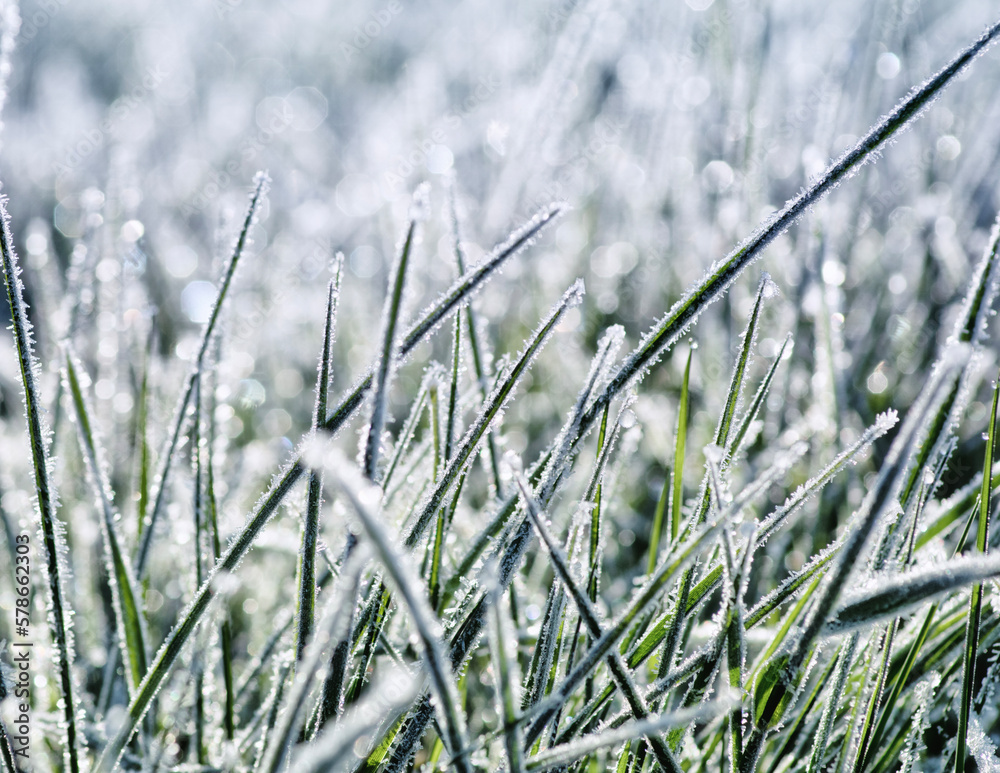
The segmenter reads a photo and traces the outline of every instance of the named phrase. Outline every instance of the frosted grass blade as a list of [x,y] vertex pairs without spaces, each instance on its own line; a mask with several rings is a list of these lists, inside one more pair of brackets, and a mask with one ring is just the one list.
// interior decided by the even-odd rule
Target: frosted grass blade
[[651,533],[646,573],[651,574],[655,569],[658,558],[660,536],[667,503],[668,488],[670,492],[670,537],[672,542],[677,540],[680,532],[681,512],[683,493],[683,477],[690,396],[690,372],[694,349],[693,345],[689,352],[684,371],[679,402],[672,472],[666,476],[662,493],[656,509]]
[[979,584],[1000,574],[1000,556],[991,557],[966,557],[954,559],[932,569],[909,572],[878,581],[878,589],[858,594],[846,594],[842,604],[828,621],[824,632],[829,634],[848,631],[893,617],[898,617],[929,599],[957,588]]
[[270,186],[270,179],[265,172],[257,172],[246,216],[227,265],[208,319],[204,326],[194,366],[188,378],[174,415],[173,426],[159,458],[159,466],[151,508],[147,513],[135,562],[135,575],[141,579],[145,570],[157,520],[163,508],[169,476],[197,380],[201,374],[206,356],[224,303],[240,260],[250,241],[250,233]]
[[[364,457],[364,474],[370,480],[375,481],[387,411],[388,393],[393,373],[396,367],[398,330],[403,309],[404,292],[409,264],[418,222],[417,217],[413,216],[390,273],[389,290],[382,313],[380,354],[373,381],[374,389]],[[426,188],[422,187],[414,194],[413,209],[421,211],[427,208],[426,198],[428,194]]]
[[308,695],[316,681],[316,674],[329,647],[345,634],[350,616],[349,607],[353,606],[359,580],[359,571],[366,560],[365,551],[360,551],[352,557],[352,564],[344,568],[341,585],[318,624],[302,658],[298,659],[294,681],[282,703],[283,707],[279,719],[271,736],[266,755],[257,769],[266,773],[278,773],[285,768],[293,745],[298,737],[306,718],[306,704]]
[[[560,550],[550,535],[541,518],[542,514],[523,474],[516,472],[515,478],[525,503],[526,510],[536,531],[546,545],[552,565],[574,602],[591,636],[596,640],[604,635],[597,613],[589,599],[575,582]],[[649,715],[649,710],[616,648],[608,647],[608,665],[616,683],[629,705],[634,716],[641,721]],[[666,745],[658,735],[651,734],[646,738],[653,750],[659,765],[666,771],[681,771]],[[532,727],[533,733],[538,726],[537,722]],[[535,739],[526,739],[529,743]]]
[[33,353],[32,330],[23,296],[23,284],[20,279],[21,270],[14,250],[6,201],[0,198],[0,252],[18,362],[33,466],[37,510],[42,534],[48,591],[48,620],[51,638],[55,649],[54,666],[58,670],[62,707],[62,718],[59,732],[65,767],[72,773],[79,773],[78,733],[73,681],[71,670],[73,660],[72,613],[67,602],[62,580],[61,535],[62,527],[56,516],[56,493],[51,481],[52,473],[47,431],[41,418],[42,408],[38,392],[39,367]]
[[[488,375],[485,357],[478,328],[478,318],[471,302],[466,304],[465,317],[467,322],[469,345],[476,382],[479,386],[483,400],[488,397]],[[456,204],[455,187],[452,183],[449,187],[449,216],[457,270],[460,275],[465,275],[466,263],[461,241],[460,226]],[[502,494],[499,473],[499,456],[494,435],[490,432],[486,441],[490,464],[489,469],[495,494],[499,498]]]
[[708,703],[695,709],[689,709],[665,714],[651,715],[645,719],[628,723],[618,728],[587,736],[577,741],[556,746],[530,758],[525,769],[529,771],[539,771],[565,767],[599,750],[616,746],[624,742],[642,736],[655,736],[665,730],[678,727],[684,727],[699,721],[704,721],[723,715],[735,705],[740,705],[737,699],[730,699]]
[[[172,631],[155,659],[139,693],[129,706],[128,718],[111,738],[100,759],[98,769],[109,768],[114,765],[138,722],[173,665],[184,644],[194,630],[215,594],[211,581],[217,573],[233,571],[248,551],[280,503],[306,470],[298,458],[278,473],[274,482],[255,507],[243,529],[236,536]],[[543,227],[559,214],[561,207],[555,204],[545,209],[525,226],[517,231],[478,265],[464,275],[425,312],[404,338],[400,348],[400,356],[405,357],[419,343],[465,299],[500,269],[503,263],[529,243]],[[335,433],[357,408],[371,383],[370,374],[345,398],[324,423],[324,429]]]
[[[308,477],[306,514],[303,522],[298,573],[298,598],[296,628],[296,660],[301,661],[305,653],[306,643],[312,635],[316,597],[316,552],[319,535],[319,519],[322,502],[322,478],[317,471],[311,470]],[[323,345],[318,364],[312,427],[314,433],[325,415],[331,372],[330,363],[343,263],[343,255],[338,253],[334,269],[334,275],[328,284],[326,319],[325,318]]]
[[140,592],[122,550],[117,524],[119,519],[113,505],[110,484],[107,479],[104,453],[95,434],[90,417],[89,400],[84,394],[73,353],[67,348],[64,366],[64,379],[67,390],[72,400],[80,445],[88,470],[97,505],[100,509],[102,532],[105,548],[105,557],[115,615],[120,650],[127,655],[126,662],[129,696],[133,695],[147,667],[146,638]]
[[380,678],[368,695],[361,703],[351,709],[337,724],[330,727],[315,738],[312,743],[293,756],[290,769],[300,773],[321,773],[337,769],[347,758],[355,756],[355,740],[365,735],[372,736],[380,725],[393,724],[400,709],[411,702],[417,695],[418,681],[403,669],[397,669]]
[[780,364],[785,358],[785,354],[793,344],[792,335],[788,334],[785,339],[765,377],[758,388],[750,405],[742,419],[735,435],[730,443],[727,455],[732,458],[739,452],[750,428],[756,419],[766,398],[775,374]]
[[873,488],[868,492],[832,565],[792,649],[775,667],[777,671],[773,686],[768,688],[766,699],[758,696],[761,706],[746,745],[741,773],[748,773],[755,770],[765,735],[776,712],[787,694],[786,685],[795,683],[812,650],[813,643],[833,609],[844,583],[859,557],[874,527],[899,487],[911,455],[929,416],[937,409],[968,359],[970,353],[967,346],[957,344],[934,374],[909,412],[891,447]]
[[490,645],[499,693],[498,701],[502,718],[506,752],[511,773],[523,773],[524,767],[517,708],[519,704],[518,697],[515,693],[514,685],[520,681],[516,661],[508,652],[509,642],[516,641],[513,627],[504,604],[503,594],[497,585],[491,589],[492,600],[491,633]]
[[[955,771],[960,773],[964,772],[967,754],[969,726],[975,680],[975,666],[981,633],[983,589],[981,580],[972,587],[966,632],[963,666],[963,681],[958,726]],[[997,442],[997,411],[1000,398],[1000,381],[995,381],[988,433],[984,456],[983,477],[977,527],[976,553],[983,554],[987,553],[991,514],[991,496],[990,485]],[[984,559],[1000,566],[996,560]]]
[[835,676],[829,691],[829,696],[821,715],[819,727],[814,739],[812,750],[806,768],[806,773],[818,773],[822,769],[833,722],[837,712],[854,659],[860,635],[856,633],[850,636],[845,644],[841,645],[836,667]]
[[[478,264],[464,274],[428,308],[424,311],[403,337],[399,347],[399,361],[403,361],[421,341],[437,328],[450,314],[460,308],[461,304],[469,301],[476,292],[486,281],[494,276],[508,260],[533,241],[540,231],[557,217],[564,210],[564,205],[552,204],[542,209],[526,224],[512,233],[508,239],[497,247]],[[324,423],[324,429],[335,434],[361,404],[365,395],[372,385],[374,372],[370,371],[341,401]]]

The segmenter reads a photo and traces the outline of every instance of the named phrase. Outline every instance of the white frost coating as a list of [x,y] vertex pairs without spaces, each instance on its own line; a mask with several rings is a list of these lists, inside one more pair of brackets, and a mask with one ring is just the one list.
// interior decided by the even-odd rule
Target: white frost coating
[[845,464],[896,425],[898,416],[895,410],[890,409],[876,417],[875,423],[864,432],[859,440],[840,454],[822,471],[797,488],[785,502],[762,521],[757,536],[760,545],[812,496],[822,489]]
[[483,403],[483,407],[457,446],[453,456],[441,475],[436,487],[418,507],[418,515],[406,539],[406,545],[411,548],[416,544],[440,505],[449,488],[472,457],[473,453],[489,432],[502,421],[504,411],[520,378],[531,364],[542,347],[552,335],[558,322],[567,311],[581,303],[585,291],[583,281],[578,278],[554,306],[511,367],[497,383]]
[[[428,605],[426,584],[410,563],[409,555],[399,548],[377,511],[382,495],[381,490],[362,478],[356,468],[350,464],[339,449],[332,447],[323,456],[323,467],[351,502],[364,528],[399,595],[405,602],[421,641],[443,727],[447,736],[447,745],[453,754],[468,747],[468,743],[462,710],[439,620]],[[464,758],[459,756],[455,758],[459,770],[468,769]]]
[[409,215],[410,219],[419,222],[424,222],[429,219],[431,213],[430,196],[430,186],[428,182],[423,182],[414,190]]
[[762,297],[766,300],[772,299],[780,296],[781,294],[780,287],[772,279],[768,272],[762,272],[762,284],[761,291]]
[[[377,678],[360,703],[348,710],[340,720],[324,729],[309,745],[303,745],[300,753],[292,757],[292,762],[289,769],[302,773],[319,773],[323,771],[340,769],[336,767],[349,759],[355,759],[355,740],[367,736],[375,740],[379,735],[379,729],[391,726],[403,708],[412,702],[423,688],[420,679],[401,667],[393,667]],[[364,753],[371,753],[369,747]]]
[[879,437],[883,435],[895,426],[898,422],[898,412],[891,408],[886,411],[877,415],[873,428],[874,432],[877,433],[874,437]]
[[827,623],[827,634],[877,622],[886,618],[898,616],[936,595],[979,582],[1000,575],[1000,556],[968,556],[954,559],[936,567],[911,571],[886,577],[878,576],[865,580],[867,590],[844,595],[839,608]]
[[907,735],[905,747],[900,756],[902,764],[901,773],[910,773],[914,770],[920,754],[924,747],[923,736],[930,723],[930,718],[929,714],[935,693],[941,681],[941,675],[933,670],[927,677],[918,682],[913,691],[913,702],[916,707]]
[[988,323],[993,312],[993,304],[1000,289],[1000,260],[997,259],[1000,252],[1000,214],[993,224],[989,240],[983,256],[976,268],[954,329],[947,343],[968,342],[978,346],[984,343],[988,335]]
[[976,762],[979,773],[1000,773],[1000,756],[998,756],[997,747],[983,729],[979,715],[973,712],[970,716],[967,738],[968,748]]

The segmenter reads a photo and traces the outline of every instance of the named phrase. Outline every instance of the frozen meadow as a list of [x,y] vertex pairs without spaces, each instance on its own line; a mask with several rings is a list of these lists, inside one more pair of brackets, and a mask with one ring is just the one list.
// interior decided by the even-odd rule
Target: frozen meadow
[[790,773],[1000,771],[1000,539],[991,521],[998,394],[997,295],[1000,284],[1000,15],[986,0],[848,0],[837,4],[750,0],[621,3],[563,0],[516,4],[225,0],[170,4],[0,0],[0,183],[5,198],[0,246],[10,332],[0,338],[0,576],[0,771],[559,771]]

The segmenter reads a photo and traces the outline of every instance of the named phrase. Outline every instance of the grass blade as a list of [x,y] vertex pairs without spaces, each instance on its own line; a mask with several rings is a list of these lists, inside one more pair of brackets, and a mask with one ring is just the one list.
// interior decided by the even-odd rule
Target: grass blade
[[[955,770],[959,773],[964,771],[967,754],[969,725],[975,679],[975,667],[980,635],[983,590],[981,581],[973,585],[969,607],[963,663],[963,680],[958,727]],[[987,552],[991,511],[991,496],[990,485],[997,438],[997,410],[1000,397],[1000,382],[994,382],[994,389],[988,434],[984,456],[983,477],[977,528],[976,553],[983,554]]]
[[750,773],[755,769],[765,735],[776,712],[788,694],[785,686],[797,683],[802,669],[811,653],[813,642],[820,632],[833,608],[844,582],[854,566],[872,530],[899,487],[911,454],[928,417],[938,407],[969,357],[968,346],[956,345],[948,354],[910,410],[892,445],[874,486],[864,500],[845,539],[809,613],[802,631],[790,652],[773,666],[776,670],[774,683],[764,699],[757,697],[762,705],[744,751],[742,773]]
[[517,712],[518,700],[513,687],[519,680],[516,660],[509,655],[509,642],[514,639],[512,625],[504,605],[503,594],[496,584],[491,590],[493,611],[491,630],[491,648],[499,696],[500,712],[502,717],[506,751],[511,773],[523,773],[524,766]]
[[[418,219],[415,213],[411,218],[404,240],[390,274],[390,288],[382,314],[382,329],[380,355],[375,373],[372,406],[364,457],[364,474],[370,480],[376,480],[377,468],[386,416],[391,379],[396,366],[397,339],[407,273],[416,231]],[[414,193],[413,208],[416,214],[426,210],[428,191],[422,186]]]
[[670,507],[670,532],[671,542],[675,542],[680,534],[681,511],[683,492],[683,477],[690,396],[690,372],[694,349],[693,345],[689,352],[683,375],[679,404],[672,473],[666,477],[662,494],[654,515],[654,521],[650,538],[649,555],[646,573],[651,574],[655,569],[658,558],[659,542],[667,500],[668,486],[671,492]]
[[888,618],[900,616],[910,609],[933,597],[964,586],[979,584],[1000,574],[1000,557],[964,557],[949,561],[935,568],[909,572],[880,581],[878,590],[846,595],[844,601],[827,623],[825,630],[828,634],[839,633],[875,623]]
[[[235,570],[281,502],[307,469],[296,459],[279,472],[271,487],[261,498],[244,527],[235,537],[170,634],[158,653],[137,694],[129,706],[127,718],[111,737],[99,760],[98,770],[109,769],[115,765],[128,740],[188,639],[195,629],[215,594],[211,584],[214,575]],[[549,223],[560,213],[562,207],[555,205],[545,209],[457,282],[432,305],[409,330],[400,347],[400,356],[404,357],[429,334],[464,300],[477,290],[511,257],[523,248]],[[371,385],[370,374],[347,396],[322,425],[327,431],[337,432],[357,408]]]
[[270,185],[270,179],[264,172],[257,172],[246,216],[220,284],[209,318],[204,327],[195,363],[189,376],[174,415],[173,426],[161,455],[151,509],[147,512],[135,564],[135,573],[138,578],[142,578],[148,559],[156,522],[163,507],[170,472],[197,380],[202,372],[205,358],[227,295],[240,260],[250,241],[250,234]]
[[336,595],[329,605],[308,644],[305,655],[298,663],[293,684],[282,702],[283,708],[270,740],[266,754],[257,769],[266,773],[276,773],[285,768],[293,745],[296,741],[305,721],[307,698],[316,680],[316,674],[329,646],[340,639],[347,632],[350,616],[349,607],[353,607],[359,580],[359,572],[367,558],[362,550],[352,556],[352,564],[344,568],[342,575],[343,582]]
[[662,731],[674,728],[688,726],[695,722],[708,720],[723,715],[740,702],[733,699],[705,704],[695,709],[689,709],[665,714],[651,715],[644,719],[626,724],[616,729],[588,736],[578,741],[559,745],[534,756],[528,762],[527,771],[540,771],[567,766],[601,749],[614,747],[626,741],[643,736],[655,736]]
[[[461,277],[429,307],[420,316],[404,336],[399,348],[399,360],[403,361],[419,343],[438,327],[449,315],[471,299],[487,280],[494,276],[507,261],[532,242],[537,235],[563,211],[565,205],[553,204],[542,209],[526,224],[512,233],[506,241],[494,248],[490,254]],[[365,395],[372,385],[374,373],[373,369],[345,396],[324,423],[324,429],[335,434],[346,422],[363,401]]]
[[[305,654],[306,643],[312,635],[316,597],[316,552],[319,535],[319,519],[322,502],[322,479],[317,471],[311,470],[308,478],[306,511],[303,523],[298,572],[298,596],[296,630],[296,660],[301,661]],[[324,330],[323,346],[318,365],[312,429],[316,431],[319,423],[326,414],[327,400],[331,374],[330,363],[343,263],[343,255],[338,253],[333,271],[334,275],[328,286],[326,316]]]
[[[488,396],[489,373],[487,372],[486,361],[478,330],[478,318],[471,302],[465,305],[465,317],[467,322],[469,345],[476,382],[480,387],[483,400]],[[456,264],[459,275],[463,275],[466,270],[466,263],[461,241],[460,226],[456,203],[455,187],[452,183],[449,187],[449,214]],[[502,494],[499,473],[499,455],[494,434],[490,433],[487,437],[486,441],[490,464],[489,469],[495,494],[499,498]]]
[[46,430],[41,419],[42,408],[37,387],[38,365],[34,357],[30,323],[23,297],[23,284],[20,279],[21,271],[14,248],[5,201],[0,198],[0,253],[19,367],[34,474],[36,501],[43,541],[48,589],[49,629],[55,650],[54,665],[58,672],[62,706],[60,736],[65,768],[71,773],[79,773],[78,733],[72,674],[73,644],[70,612],[61,578],[60,539],[61,526],[57,521],[55,492],[51,482],[51,467]]
[[[526,510],[535,529],[546,546],[552,565],[574,602],[590,634],[596,640],[605,635],[595,609],[587,596],[576,584],[557,545],[553,540],[541,518],[541,511],[522,473],[516,472],[515,478],[525,503]],[[628,703],[634,716],[641,721],[649,716],[649,709],[636,687],[617,650],[612,647],[608,649],[608,664],[615,681]],[[658,735],[651,734],[646,736],[659,764],[666,771],[681,771],[666,745]],[[537,721],[532,730],[539,727]]]
[[342,720],[316,737],[313,743],[292,757],[290,769],[300,773],[322,773],[339,768],[346,758],[355,756],[356,739],[366,736],[373,737],[379,725],[395,725],[397,712],[415,698],[418,685],[417,680],[402,668],[388,674],[376,684],[368,697],[344,716]]
[[120,651],[127,654],[126,661],[129,695],[133,695],[147,667],[146,637],[139,590],[123,552],[117,526],[118,518],[113,505],[110,487],[105,470],[104,453],[95,434],[90,417],[89,401],[85,395],[73,353],[67,348],[64,367],[64,380],[73,404],[80,444],[101,514],[102,535],[105,543],[105,560],[110,584]]

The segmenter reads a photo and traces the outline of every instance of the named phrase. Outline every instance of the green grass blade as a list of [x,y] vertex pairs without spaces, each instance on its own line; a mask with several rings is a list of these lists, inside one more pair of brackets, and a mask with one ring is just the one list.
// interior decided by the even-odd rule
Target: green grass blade
[[[237,698],[234,686],[233,663],[232,624],[227,613],[220,626],[220,645],[223,674],[224,699],[223,712],[223,727],[226,740],[233,741],[235,733],[235,710]],[[217,562],[221,555],[221,541],[218,520],[217,498],[215,493],[214,468],[211,450],[214,439],[214,400],[210,400],[208,415],[209,430],[208,435],[208,452],[205,459],[206,475],[205,496],[211,534],[213,561]]]
[[972,557],[954,559],[931,569],[915,570],[879,581],[879,589],[863,593],[848,594],[836,612],[829,619],[824,631],[829,634],[838,633],[869,625],[890,618],[900,616],[910,609],[935,596],[966,586],[979,584],[1000,574],[1000,557]]
[[140,593],[122,549],[117,523],[118,517],[114,509],[110,487],[104,466],[104,454],[93,428],[90,416],[89,401],[84,393],[74,356],[67,349],[64,367],[64,380],[72,401],[81,449],[86,462],[97,504],[101,513],[102,534],[105,545],[105,556],[115,614],[119,649],[127,655],[126,660],[129,695],[133,696],[147,668],[146,642]]
[[80,769],[76,707],[71,669],[73,662],[72,616],[62,583],[60,560],[60,526],[57,521],[55,492],[51,482],[51,467],[46,430],[41,419],[42,407],[37,388],[38,366],[33,351],[31,327],[23,297],[23,285],[20,279],[21,271],[14,248],[5,201],[0,200],[0,252],[18,362],[32,458],[37,508],[42,534],[48,591],[48,615],[51,640],[55,649],[53,664],[58,672],[62,707],[62,725],[59,731],[65,767],[70,773],[78,773]]
[[[975,666],[980,637],[983,592],[982,583],[978,582],[972,588],[969,607],[963,663],[963,681],[958,726],[955,770],[960,773],[965,769],[968,744],[968,733],[975,680]],[[1000,397],[1000,382],[994,382],[994,390],[984,457],[982,489],[980,493],[980,505],[977,528],[976,553],[985,554],[988,546],[991,510],[991,496],[990,485],[997,440],[997,410]]]
[[287,687],[287,683],[293,667],[294,661],[293,657],[286,657],[283,661],[276,664],[275,674],[271,693],[266,704],[267,710],[262,714],[263,722],[257,748],[257,753],[253,771],[257,773],[261,768],[269,749],[272,734],[277,722],[282,701]]
[[646,573],[651,574],[655,569],[658,558],[660,536],[667,502],[668,486],[671,492],[670,507],[670,532],[671,542],[676,542],[680,533],[681,513],[683,494],[683,470],[684,466],[690,398],[690,373],[694,350],[693,345],[689,352],[684,371],[679,402],[672,473],[666,477],[662,493],[655,512],[653,525],[650,539],[649,554]]
[[141,538],[145,523],[150,494],[150,475],[151,461],[150,444],[148,434],[148,418],[150,394],[149,383],[153,335],[149,336],[150,343],[147,347],[143,367],[142,377],[137,401],[136,432],[136,442],[139,448],[137,493],[138,497],[137,506],[137,534]]
[[758,542],[762,544],[813,496],[820,490],[841,470],[853,459],[896,425],[898,418],[894,409],[877,416],[875,423],[868,428],[855,443],[843,451],[820,472],[797,489],[782,505],[761,521],[758,530]]
[[[554,541],[543,521],[541,511],[523,474],[517,471],[515,478],[525,503],[525,507],[535,529],[546,546],[553,567],[577,607],[579,613],[591,636],[596,640],[601,638],[605,632],[600,623],[597,612],[586,594],[575,582],[561,551]],[[649,716],[649,709],[634,683],[616,648],[608,647],[608,664],[616,684],[628,703],[633,714],[639,721]],[[681,770],[659,735],[650,734],[647,738],[661,767],[666,771]],[[536,732],[537,722],[531,729]]]
[[427,401],[431,386],[440,378],[440,364],[433,363],[425,372],[416,396],[411,406],[410,411],[398,435],[392,455],[383,475],[382,482],[383,487],[389,498],[394,480],[394,475],[400,463],[406,454],[414,437]]
[[775,374],[780,364],[785,358],[785,353],[793,343],[791,334],[787,335],[775,359],[757,390],[751,403],[742,419],[735,435],[729,445],[727,455],[730,459],[738,453],[750,428],[757,417],[768,393]]
[[[403,360],[452,313],[470,300],[483,284],[495,275],[505,263],[527,245],[550,223],[562,212],[564,206],[553,204],[540,210],[530,221],[510,235],[506,241],[499,245],[477,265],[464,274],[428,308],[419,317],[404,336],[399,347],[399,361]],[[345,396],[324,423],[324,430],[335,433],[340,430],[354,412],[362,403],[367,392],[373,384],[374,368]]]
[[[206,518],[203,491],[203,463],[208,451],[202,431],[203,416],[202,385],[202,376],[198,376],[195,385],[195,390],[192,398],[194,405],[194,418],[191,429],[191,460],[193,471],[193,501],[192,511],[194,524],[193,545],[193,559],[195,570],[195,587],[200,587],[203,581],[203,534]],[[190,669],[193,678],[194,702],[194,735],[192,742],[196,762],[200,765],[206,764],[207,758],[204,742],[205,707],[204,702],[204,667],[201,651],[196,651],[193,657]]]
[[[1000,214],[998,214],[982,258],[974,271],[966,298],[956,323],[950,340],[972,345],[977,352],[986,343],[989,319],[994,312],[993,305],[1000,287]],[[902,505],[906,506],[918,484],[920,474],[940,444],[944,443],[961,419],[972,390],[969,382],[973,375],[968,365],[963,375],[937,413],[928,432],[928,439],[923,445],[901,498]]]
[[578,741],[554,747],[530,758],[526,767],[527,771],[543,771],[567,766],[577,760],[585,759],[594,752],[606,748],[612,748],[624,742],[643,736],[657,737],[662,731],[678,727],[686,727],[696,722],[708,720],[725,714],[739,701],[733,700],[724,700],[709,703],[697,708],[650,716],[642,720],[632,722],[615,729],[588,736]]
[[314,741],[292,757],[290,768],[298,773],[324,773],[331,770],[338,770],[347,760],[355,756],[357,739],[367,736],[372,737],[380,725],[394,726],[398,721],[397,712],[415,698],[418,682],[409,674],[401,669],[386,674],[373,688],[372,694],[346,714],[343,719],[317,736]]
[[[314,470],[309,473],[307,488],[307,503],[302,532],[298,571],[298,595],[296,627],[296,660],[301,661],[305,654],[306,644],[312,635],[316,598],[316,552],[319,535],[319,524],[322,501],[322,477]],[[327,398],[331,374],[330,364],[343,262],[343,255],[338,253],[333,276],[328,287],[323,345],[317,369],[316,396],[314,404],[312,429],[316,431],[320,422],[327,412]]]
[[203,329],[197,356],[192,371],[187,380],[173,418],[172,427],[159,459],[159,469],[156,477],[155,492],[152,496],[152,506],[147,512],[135,561],[135,575],[141,579],[145,570],[154,534],[154,527],[163,508],[169,476],[197,380],[204,366],[204,361],[226,298],[240,260],[250,241],[250,233],[269,189],[270,180],[264,172],[258,172],[254,180],[254,189],[251,194],[246,216],[230,257],[208,320]]
[[506,752],[511,773],[524,773],[524,762],[520,737],[521,733],[518,722],[518,709],[519,701],[513,686],[520,681],[516,659],[511,657],[509,650],[511,641],[516,640],[512,624],[505,608],[503,594],[497,585],[491,590],[492,600],[491,650],[498,691],[499,714],[502,718]]
[[353,607],[359,580],[359,573],[366,558],[363,551],[357,551],[352,558],[352,566],[345,567],[342,577],[344,581],[319,622],[314,635],[308,643],[304,657],[297,662],[295,677],[292,685],[283,699],[278,721],[272,734],[266,754],[257,769],[266,773],[277,773],[285,768],[293,745],[296,741],[306,718],[307,697],[316,681],[316,675],[331,643],[339,640],[347,631],[350,616],[349,607]]
[[[418,222],[414,216],[410,221],[404,240],[390,273],[389,285],[390,289],[383,309],[380,354],[373,383],[372,413],[369,421],[363,468],[365,476],[370,480],[375,481],[382,440],[382,433],[385,426],[390,383],[397,364],[398,332],[403,308],[403,299],[407,273]],[[420,211],[426,208],[427,190],[421,187],[414,195],[413,209]]]
[[[487,371],[486,362],[478,328],[478,318],[471,302],[466,305],[464,317],[467,321],[469,345],[476,382],[480,387],[482,397],[485,401],[488,394],[489,375]],[[456,203],[455,187],[452,183],[449,187],[449,217],[456,264],[459,275],[463,275],[466,270],[466,263],[461,241],[460,226]],[[499,453],[494,435],[490,433],[487,437],[486,442],[489,459],[489,470],[493,487],[496,497],[502,496],[502,484],[499,473]]]
[[855,633],[850,636],[846,644],[841,645],[834,680],[831,685],[828,699],[823,709],[818,730],[816,734],[806,769],[807,773],[818,773],[822,770],[828,742],[832,726],[845,689],[847,679],[853,663],[859,635]]
[[459,419],[458,413],[459,381],[461,370],[462,333],[461,318],[455,317],[452,350],[452,364],[449,384],[448,401],[444,431],[444,445],[442,457],[445,463],[450,459],[452,452]]

